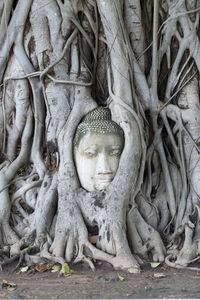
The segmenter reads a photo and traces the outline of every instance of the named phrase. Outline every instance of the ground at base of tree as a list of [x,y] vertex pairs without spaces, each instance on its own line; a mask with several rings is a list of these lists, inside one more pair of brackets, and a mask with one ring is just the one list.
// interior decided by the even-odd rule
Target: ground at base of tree
[[[147,265],[140,274],[130,274],[120,271],[115,271],[108,263],[102,263],[97,266],[96,272],[92,272],[85,264],[71,265],[74,271],[72,275],[67,277],[58,277],[58,273],[52,273],[48,271],[43,273],[38,272],[32,275],[22,274],[9,274],[6,272],[0,272],[0,298],[11,299],[80,299],[117,298],[131,299],[132,298],[199,298],[200,292],[200,288],[199,283],[200,275],[197,271],[181,270],[170,268],[165,265],[160,265],[154,269]],[[3,280],[16,284],[16,287],[7,287],[2,284]]]

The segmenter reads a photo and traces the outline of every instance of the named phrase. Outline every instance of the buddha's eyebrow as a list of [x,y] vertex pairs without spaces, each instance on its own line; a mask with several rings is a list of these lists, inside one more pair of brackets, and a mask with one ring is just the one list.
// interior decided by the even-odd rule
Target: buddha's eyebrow
[[123,147],[119,144],[120,145],[110,145],[107,147],[114,149],[118,149]]
[[94,145],[89,146],[83,147],[84,152],[85,151],[90,150],[96,150],[96,146]]

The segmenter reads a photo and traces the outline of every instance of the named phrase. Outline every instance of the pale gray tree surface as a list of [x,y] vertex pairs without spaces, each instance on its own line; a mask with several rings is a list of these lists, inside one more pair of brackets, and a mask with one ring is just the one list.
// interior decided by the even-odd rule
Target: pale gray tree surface
[[[199,149],[200,117],[199,88],[200,56],[199,27],[200,1],[178,0],[147,1],[129,0],[0,0],[0,141],[1,153],[0,176],[0,251],[2,267],[16,258],[36,263],[45,258],[59,263],[84,261],[94,268],[93,260],[102,260],[111,263],[113,267],[137,272],[145,261],[165,261],[170,266],[184,268],[200,258],[200,190],[199,186],[200,172]],[[78,125],[84,116],[98,106],[109,107],[114,121],[124,130],[125,144],[115,177],[105,190],[88,192],[80,186],[73,158],[73,139]],[[90,237],[95,235],[97,240],[93,243]],[[22,250],[29,245],[29,251]]]

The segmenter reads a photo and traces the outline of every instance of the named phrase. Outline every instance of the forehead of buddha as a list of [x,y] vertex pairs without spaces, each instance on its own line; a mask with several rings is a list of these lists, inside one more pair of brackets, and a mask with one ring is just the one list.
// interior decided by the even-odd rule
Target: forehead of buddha
[[78,147],[79,143],[83,136],[84,136],[88,133],[100,135],[105,134],[113,134],[119,136],[121,140],[122,146],[124,145],[124,133],[122,128],[115,122],[111,119],[111,113],[109,108],[99,107],[90,112],[83,118],[81,122],[78,126],[74,137],[73,143],[75,147]]

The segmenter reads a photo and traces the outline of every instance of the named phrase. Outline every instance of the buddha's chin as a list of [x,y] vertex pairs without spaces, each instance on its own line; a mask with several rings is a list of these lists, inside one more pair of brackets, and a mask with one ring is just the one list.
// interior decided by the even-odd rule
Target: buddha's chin
[[97,181],[95,185],[95,189],[99,191],[103,190],[110,184],[111,180],[101,180]]
[[110,177],[97,178],[89,183],[85,181],[83,181],[82,180],[81,185],[86,191],[90,192],[101,191],[107,188],[107,187],[111,182],[113,179],[113,177],[112,177],[108,176]]

